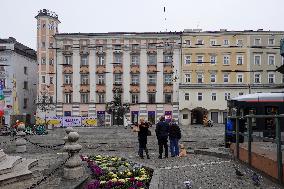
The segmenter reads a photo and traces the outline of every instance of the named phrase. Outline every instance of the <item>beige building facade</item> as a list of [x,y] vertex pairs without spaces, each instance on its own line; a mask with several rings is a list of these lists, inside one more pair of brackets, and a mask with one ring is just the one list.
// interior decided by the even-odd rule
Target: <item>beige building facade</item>
[[181,36],[181,41],[183,42],[181,51],[182,55],[180,78],[179,102],[180,114],[180,120],[183,125],[198,123],[203,123],[203,116],[207,114],[209,119],[213,120],[216,123],[224,123],[227,115],[227,99],[244,94],[259,92],[272,92],[283,91],[283,82],[282,75],[275,72],[275,69],[283,63],[279,50],[279,45],[280,39],[284,37],[283,32],[247,31],[228,31],[224,30],[209,32],[186,30]]

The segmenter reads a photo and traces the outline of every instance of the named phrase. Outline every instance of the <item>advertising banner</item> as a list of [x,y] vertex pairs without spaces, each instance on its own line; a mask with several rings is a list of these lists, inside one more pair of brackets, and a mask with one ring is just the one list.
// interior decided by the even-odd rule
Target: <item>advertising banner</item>
[[82,117],[82,126],[89,127],[97,126],[97,121],[96,117]]
[[63,117],[63,125],[64,127],[77,126],[81,126],[81,117]]
[[61,127],[62,125],[62,120],[63,118],[58,116],[54,116],[52,117],[47,117],[47,124],[49,125],[53,125],[55,127]]

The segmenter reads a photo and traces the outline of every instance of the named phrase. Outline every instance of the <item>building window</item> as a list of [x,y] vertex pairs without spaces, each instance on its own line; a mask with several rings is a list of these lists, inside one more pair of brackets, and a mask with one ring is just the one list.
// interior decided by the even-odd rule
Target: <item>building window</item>
[[216,101],[216,97],[217,99],[216,94],[217,93],[211,93],[211,97],[212,101]]
[[27,75],[28,74],[27,71],[27,67],[24,67],[24,74]]
[[188,119],[188,114],[183,114],[183,119]]
[[157,84],[156,83],[156,74],[148,74],[148,84],[153,85]]
[[275,73],[268,73],[268,83],[270,84],[275,83]]
[[228,55],[224,55],[223,58],[223,64],[225,65],[229,65],[230,63],[230,56]]
[[152,104],[156,102],[155,97],[156,97],[156,93],[148,93],[148,101],[151,105]]
[[27,109],[28,103],[28,98],[24,98],[24,102],[23,109]]
[[45,42],[42,42],[42,48],[45,48],[46,47]]
[[149,43],[148,45],[148,49],[156,49],[156,44],[153,43]]
[[225,100],[230,100],[230,93],[225,93]]
[[64,102],[67,103],[72,103],[72,94],[70,93],[65,93],[64,96]]
[[122,62],[122,54],[114,54],[114,63],[121,64]]
[[210,45],[213,46],[217,45],[217,41],[215,39],[211,39],[210,41]]
[[224,73],[223,77],[223,81],[224,83],[228,83],[229,81],[229,74],[228,73]]
[[204,80],[203,74],[204,73],[197,73],[197,83],[203,83],[203,78]]
[[132,49],[133,50],[138,50],[139,48],[139,44],[133,44],[131,45]]
[[103,55],[99,55],[98,58],[98,65],[105,65],[105,60]]
[[137,55],[132,55],[131,58],[131,64],[134,65],[139,65],[139,56]]
[[254,45],[258,46],[261,45],[261,39],[260,38],[256,38],[255,40],[254,38]]
[[189,93],[185,93],[184,97],[186,101],[189,101]]
[[203,62],[203,56],[197,56],[197,61],[198,65],[202,64]]
[[50,49],[51,48],[53,48],[53,43],[51,41],[49,44]]
[[114,50],[121,50],[121,48],[122,50],[121,45],[114,45]]
[[211,55],[210,57],[210,61],[211,65],[215,65],[216,63],[216,55]]
[[136,74],[132,74],[131,77],[131,84],[134,85],[139,85],[139,75]]
[[97,95],[98,103],[105,103],[105,94],[103,93],[98,93]]
[[81,103],[89,103],[89,93],[81,93]]
[[187,46],[191,46],[191,41],[189,40],[185,40],[186,47]]
[[172,74],[164,74],[164,84],[168,85],[171,84],[172,84]]
[[71,56],[67,56],[63,57],[65,58],[65,64],[67,65],[71,65]]
[[164,63],[167,64],[172,64],[173,63],[173,59],[172,55],[164,55]]
[[243,83],[243,74],[237,74],[237,83]]
[[228,39],[224,39],[223,43],[224,41],[224,45],[229,45],[229,40]]
[[81,84],[85,85],[89,84],[89,75],[81,75]]
[[24,88],[22,89],[28,89],[28,81],[24,81]]
[[41,64],[46,64],[46,58],[41,58]]
[[216,74],[215,73],[211,73],[210,75],[210,79],[211,83],[215,83],[216,81]]
[[103,74],[98,74],[97,80],[98,78],[97,83],[97,84],[102,85],[104,85],[105,81],[104,83],[105,79],[105,75]]
[[237,46],[243,46],[243,40],[242,39],[238,39],[237,42]]
[[156,65],[157,63],[157,56],[155,55],[150,54],[152,55],[148,55],[148,64],[151,65]]
[[254,83],[261,83],[261,74],[259,73],[255,73],[254,76]]
[[261,55],[254,55],[254,64],[257,65],[261,65]]
[[197,45],[203,45],[203,40],[201,39],[197,39]]
[[198,101],[202,101],[202,93],[198,93]]
[[242,96],[244,93],[243,92],[239,92],[239,96]]
[[189,74],[185,74],[185,83],[190,83],[191,81],[191,74],[187,73]]
[[273,55],[268,55],[268,65],[275,65],[275,56]]
[[239,55],[237,55],[237,65],[242,65],[243,63],[243,56]]
[[53,84],[53,77],[50,77],[50,84]]
[[42,83],[45,83],[45,76],[42,76]]
[[164,95],[165,103],[171,103],[172,101],[172,94],[170,93],[165,93]]
[[114,74],[114,84],[117,85],[121,85],[122,83],[122,74]]
[[191,56],[185,56],[185,64],[190,64],[191,62]]
[[135,104],[139,103],[139,94],[137,93],[132,93],[131,96],[131,101],[134,105]]
[[268,45],[275,45],[275,40],[273,38],[269,38],[268,41]]
[[88,56],[84,55],[85,56],[81,56],[81,65],[86,66],[84,65],[88,65]]
[[49,65],[54,65],[54,61],[51,57],[51,59],[49,59]]
[[72,75],[68,74],[69,75],[64,75],[64,84],[72,84]]

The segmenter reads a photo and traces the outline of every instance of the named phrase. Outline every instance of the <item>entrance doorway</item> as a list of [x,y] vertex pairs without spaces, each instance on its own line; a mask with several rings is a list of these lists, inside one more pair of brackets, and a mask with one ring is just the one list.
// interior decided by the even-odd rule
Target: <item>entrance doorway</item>
[[139,111],[131,111],[131,123],[136,124],[134,123],[138,123],[138,121]]
[[227,120],[227,112],[223,112],[223,123],[226,124]]
[[211,119],[213,122],[214,123],[218,123],[218,112],[211,112]]
[[204,116],[208,114],[208,113],[207,109],[200,107],[196,107],[198,108],[193,108],[195,109],[191,110],[191,124],[203,124],[203,120]]
[[151,124],[155,124],[155,119],[156,121],[155,115],[155,111],[148,111],[148,120]]

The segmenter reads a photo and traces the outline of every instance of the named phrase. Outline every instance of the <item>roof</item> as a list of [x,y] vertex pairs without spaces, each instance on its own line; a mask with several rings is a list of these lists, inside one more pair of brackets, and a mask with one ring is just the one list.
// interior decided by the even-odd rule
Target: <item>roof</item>
[[241,101],[258,102],[260,101],[271,102],[281,101],[282,103],[284,100],[284,92],[279,92],[281,93],[258,93],[243,95],[233,98],[230,100]]
[[0,39],[0,44],[7,43],[14,44],[14,51],[17,53],[30,58],[36,60],[37,60],[37,52],[34,50],[16,41],[16,39],[12,37],[7,38],[9,39]]

